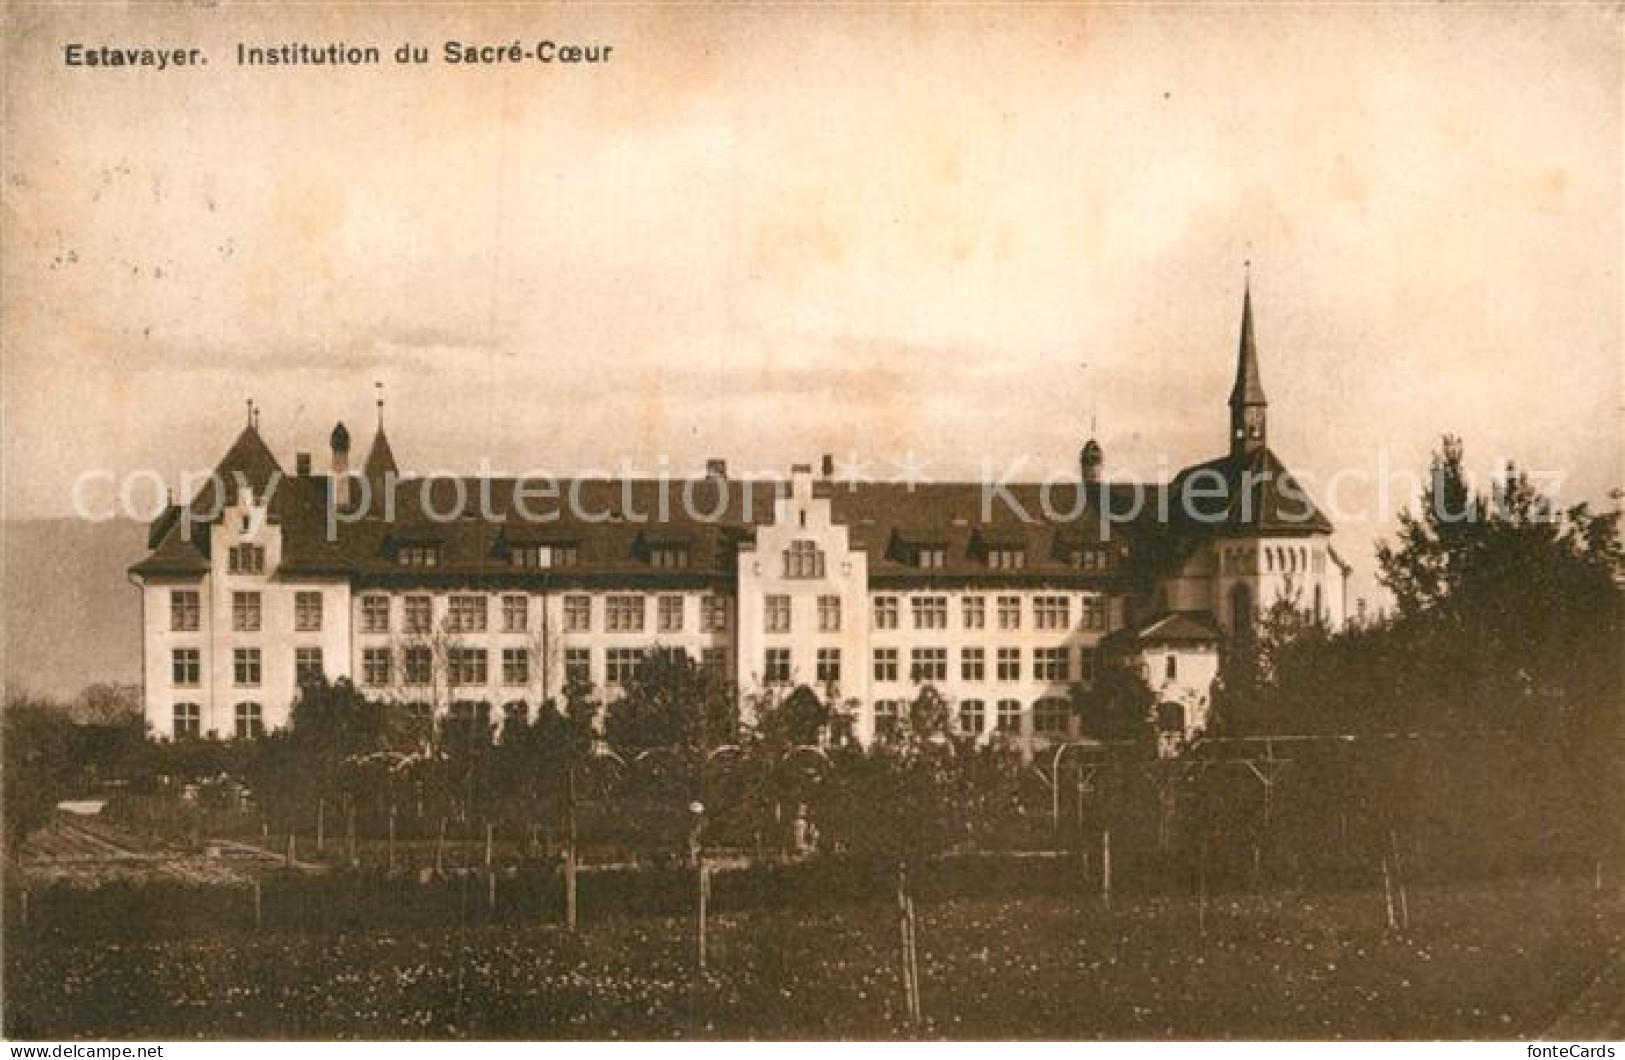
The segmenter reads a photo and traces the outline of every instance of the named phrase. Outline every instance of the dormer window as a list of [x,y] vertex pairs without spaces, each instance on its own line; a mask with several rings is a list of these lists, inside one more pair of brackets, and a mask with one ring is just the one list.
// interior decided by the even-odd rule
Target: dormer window
[[663,569],[682,569],[689,567],[690,557],[689,547],[677,545],[661,545],[650,548],[649,561],[652,567]]
[[401,567],[439,567],[442,557],[441,545],[428,543],[402,544],[397,550],[397,562]]
[[1107,549],[1095,547],[1082,547],[1072,549],[1069,555],[1070,566],[1088,572],[1105,572],[1111,570],[1113,566],[1112,556]]
[[999,570],[1021,570],[1025,568],[1025,562],[1026,554],[1024,549],[1006,546],[995,546],[987,549],[987,564],[990,569]]
[[510,564],[515,567],[531,569],[543,569],[575,565],[577,557],[577,547],[573,544],[554,545],[516,545],[511,548],[509,558]]
[[825,557],[823,551],[817,547],[815,542],[808,540],[794,540],[783,553],[785,578],[814,579],[823,578],[825,574]]
[[933,570],[939,570],[945,567],[947,555],[946,547],[932,545],[919,548],[916,553],[917,565],[920,569]]
[[255,575],[262,574],[264,569],[264,548],[259,545],[246,543],[231,546],[228,553],[228,572],[234,574],[248,574]]

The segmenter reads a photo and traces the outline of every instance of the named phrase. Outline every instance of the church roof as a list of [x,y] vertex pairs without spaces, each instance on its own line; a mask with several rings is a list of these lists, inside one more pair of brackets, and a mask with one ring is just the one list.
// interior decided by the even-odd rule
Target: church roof
[[1247,452],[1224,456],[1182,470],[1172,483],[1173,500],[1187,522],[1224,534],[1331,534],[1333,527],[1307,492],[1268,446]]

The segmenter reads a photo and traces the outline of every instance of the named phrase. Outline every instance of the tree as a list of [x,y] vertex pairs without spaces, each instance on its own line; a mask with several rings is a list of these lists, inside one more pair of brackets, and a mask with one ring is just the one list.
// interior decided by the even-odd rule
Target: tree
[[6,848],[9,856],[18,857],[26,840],[49,820],[56,804],[69,791],[69,775],[76,761],[77,731],[68,715],[54,703],[30,698],[26,694],[8,692],[3,718],[3,777],[3,798]]
[[1130,655],[1118,655],[1100,668],[1091,684],[1074,686],[1071,695],[1074,710],[1080,719],[1080,730],[1094,739],[1117,741],[1128,740],[1150,744],[1154,741],[1152,714],[1155,696],[1140,667]]

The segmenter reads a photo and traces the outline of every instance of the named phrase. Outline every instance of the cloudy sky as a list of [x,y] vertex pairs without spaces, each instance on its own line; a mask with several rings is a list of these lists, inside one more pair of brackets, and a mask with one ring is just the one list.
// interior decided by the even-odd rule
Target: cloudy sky
[[[4,515],[67,515],[74,478],[87,468],[177,474],[213,464],[239,428],[250,395],[278,455],[317,450],[340,417],[366,442],[374,380],[386,383],[395,452],[413,469],[695,465],[712,455],[764,472],[830,452],[873,459],[877,475],[912,450],[938,479],[1026,460],[1032,478],[1072,466],[1094,411],[1109,466],[1153,477],[1222,450],[1245,261],[1249,259],[1274,449],[1308,481],[1421,467],[1441,431],[1463,434],[1476,470],[1509,456],[1562,478],[1565,499],[1600,498],[1621,479],[1621,16],[1605,6],[1530,7],[765,9],[718,12],[660,8],[340,9],[105,5],[6,10],[3,316]],[[609,65],[239,69],[235,45],[317,44],[496,43],[543,38],[613,45]],[[62,45],[201,46],[210,66],[161,72],[66,68]],[[1345,478],[1340,546],[1369,591],[1372,540],[1390,526],[1368,483]]]

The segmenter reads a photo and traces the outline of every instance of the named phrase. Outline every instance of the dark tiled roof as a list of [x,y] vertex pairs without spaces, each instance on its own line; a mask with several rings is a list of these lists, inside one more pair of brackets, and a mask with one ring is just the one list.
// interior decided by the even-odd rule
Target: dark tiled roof
[[1152,617],[1140,625],[1133,635],[1136,642],[1142,645],[1161,644],[1211,643],[1219,641],[1222,635],[1219,629],[1207,615],[1188,612],[1172,612]]
[[1183,511],[1186,522],[1224,534],[1330,534],[1333,528],[1312,499],[1270,449],[1262,447],[1248,454],[1221,457],[1186,469],[1177,475],[1171,487],[1176,508]]
[[[375,496],[378,484],[358,477],[351,484],[377,516],[329,521],[330,480],[323,476],[280,477],[271,496],[269,519],[283,531],[282,572],[290,576],[332,574],[375,580],[535,579],[539,571],[512,565],[513,548],[525,545],[572,545],[576,563],[549,570],[556,583],[635,582],[645,578],[672,585],[733,577],[737,551],[754,538],[754,527],[771,522],[774,500],[789,493],[789,483],[761,480],[568,480],[545,484],[511,479],[441,478],[396,480],[391,498]],[[1269,486],[1251,524],[1241,522],[1240,508],[1220,510],[1215,525],[1184,517],[1165,494],[1200,469],[1213,468],[1227,481],[1240,481],[1240,466],[1225,458],[1182,471],[1172,486],[942,483],[919,484],[814,482],[814,495],[830,499],[834,519],[847,527],[853,546],[867,552],[871,582],[877,585],[1030,584],[1053,582],[1140,584],[1177,564],[1212,533],[1240,530],[1330,532],[1310,501],[1310,520],[1289,522],[1281,488]],[[168,515],[168,525],[153,525],[154,552],[132,570],[139,574],[195,574],[207,571],[208,527]],[[219,465],[222,477],[264,490],[281,471],[255,431],[247,430]],[[396,552],[404,544],[437,546],[439,561],[432,567],[401,567]],[[655,568],[650,559],[656,548],[686,548],[687,566]],[[1022,552],[1020,569],[998,569],[988,563],[993,548]],[[1111,565],[1096,569],[1077,567],[1073,553],[1104,551]],[[920,568],[919,547],[943,549],[941,567]],[[1286,474],[1267,451],[1250,463]],[[201,519],[213,498],[200,496],[190,508]]]

